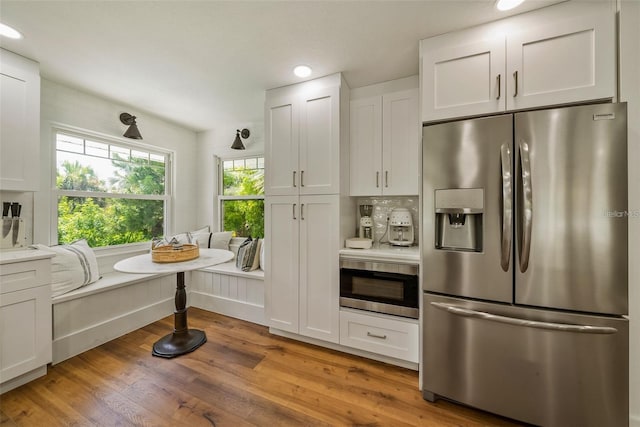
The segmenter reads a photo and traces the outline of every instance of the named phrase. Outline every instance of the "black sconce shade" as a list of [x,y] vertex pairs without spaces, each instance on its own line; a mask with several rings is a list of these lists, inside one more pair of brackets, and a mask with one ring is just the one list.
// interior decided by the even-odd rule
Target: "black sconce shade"
[[244,140],[250,136],[250,131],[247,129],[242,129],[242,131],[238,130],[237,131],[234,141],[231,147],[231,149],[240,150],[244,150],[245,148],[244,144],[242,143],[241,136]]
[[137,127],[136,121],[136,117],[128,113],[121,113],[119,117],[121,122],[129,127],[122,136],[133,139],[143,139]]

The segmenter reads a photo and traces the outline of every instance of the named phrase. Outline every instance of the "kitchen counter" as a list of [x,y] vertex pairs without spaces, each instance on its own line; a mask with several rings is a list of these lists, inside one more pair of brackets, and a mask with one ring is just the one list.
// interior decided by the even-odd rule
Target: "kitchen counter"
[[0,265],[19,262],[23,262],[36,260],[41,259],[50,258],[54,256],[54,254],[48,251],[39,250],[31,249],[26,249],[23,250],[0,251]]
[[420,258],[419,246],[404,247],[396,246],[392,246],[388,244],[378,244],[369,249],[358,249],[344,248],[339,251],[340,258],[347,259],[352,259],[372,261],[378,261],[382,262],[387,261],[406,264],[419,264]]

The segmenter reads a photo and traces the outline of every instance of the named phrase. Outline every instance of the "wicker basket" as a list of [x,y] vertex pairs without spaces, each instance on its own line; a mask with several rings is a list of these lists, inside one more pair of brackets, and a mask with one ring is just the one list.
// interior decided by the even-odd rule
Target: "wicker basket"
[[153,262],[160,263],[170,263],[186,261],[198,258],[199,256],[199,249],[198,245],[192,244],[184,244],[179,247],[175,247],[171,245],[160,246],[152,249],[151,253]]

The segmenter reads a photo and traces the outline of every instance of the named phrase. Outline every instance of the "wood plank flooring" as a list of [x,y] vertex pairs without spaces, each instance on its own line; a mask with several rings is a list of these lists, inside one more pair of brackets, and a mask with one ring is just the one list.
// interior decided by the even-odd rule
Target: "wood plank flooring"
[[419,391],[417,372],[271,335],[265,327],[190,307],[189,322],[191,327],[206,330],[208,342],[192,353],[173,359],[164,359],[151,356],[151,344],[173,329],[173,316],[166,318],[49,368],[46,376],[0,396],[0,426],[217,426],[424,426],[517,426],[511,421],[445,401],[430,403],[423,400]]

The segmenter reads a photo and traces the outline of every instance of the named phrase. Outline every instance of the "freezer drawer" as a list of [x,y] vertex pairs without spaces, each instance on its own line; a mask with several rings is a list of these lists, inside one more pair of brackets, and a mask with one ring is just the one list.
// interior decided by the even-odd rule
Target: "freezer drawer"
[[475,407],[528,423],[545,426],[628,426],[628,322],[625,318],[584,315],[479,302],[424,293],[423,360],[423,394],[426,400],[444,397]]

